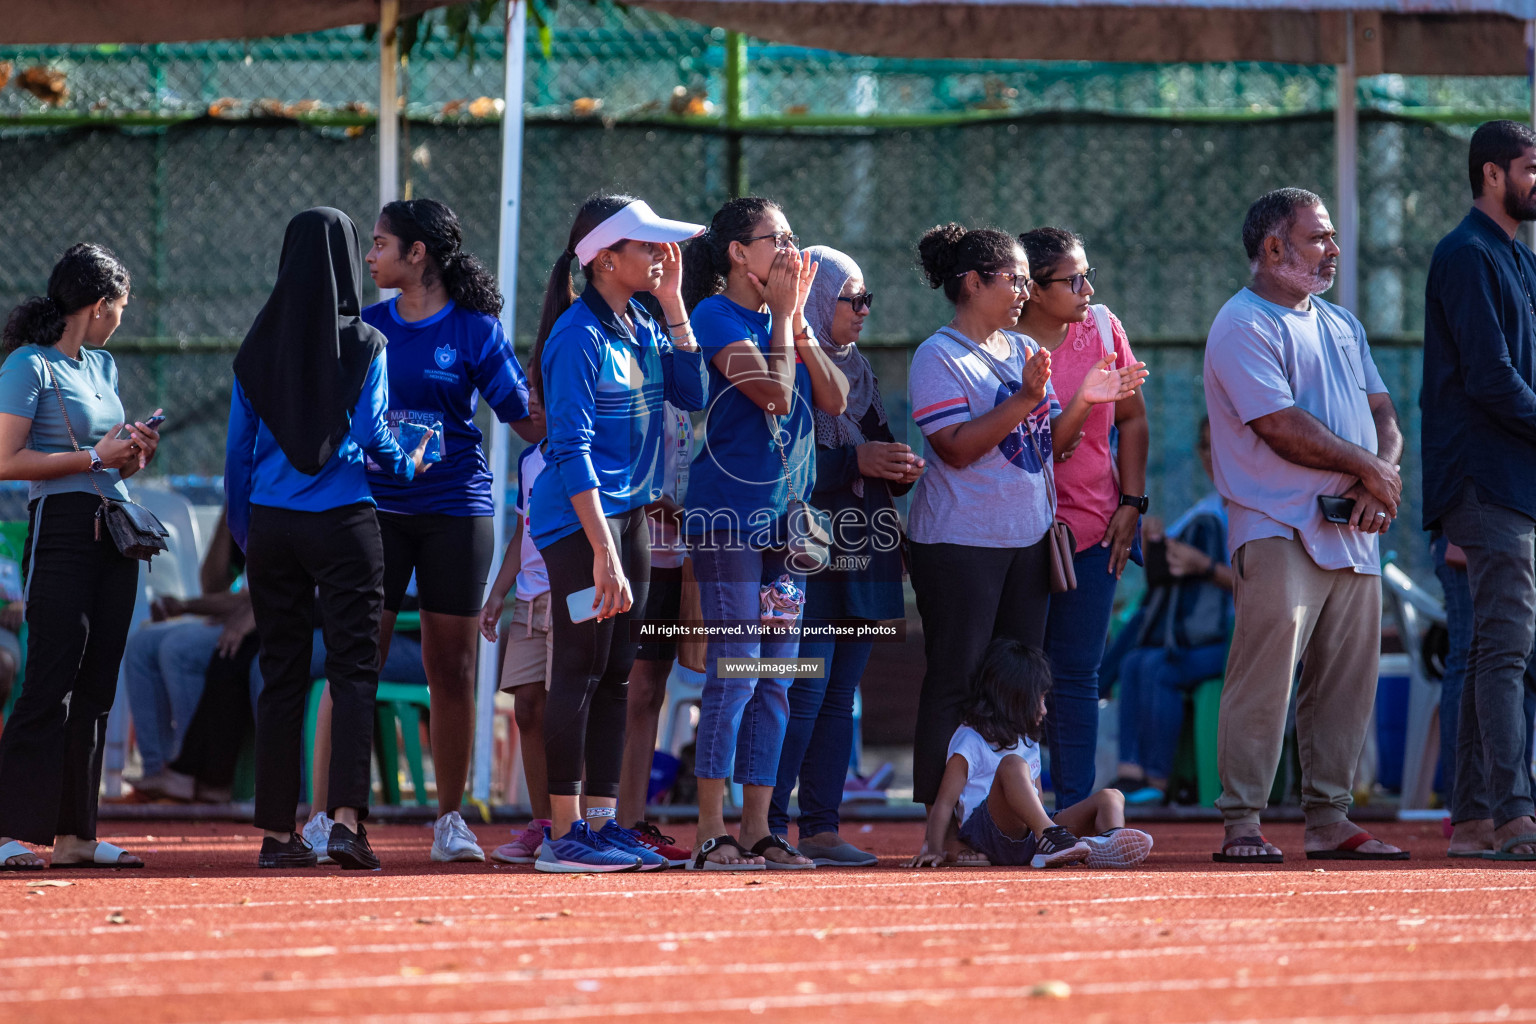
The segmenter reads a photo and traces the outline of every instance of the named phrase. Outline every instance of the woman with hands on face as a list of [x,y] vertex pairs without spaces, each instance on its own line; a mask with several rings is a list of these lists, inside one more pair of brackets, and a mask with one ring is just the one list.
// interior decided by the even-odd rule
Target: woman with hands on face
[[[804,567],[789,552],[788,521],[791,500],[812,501],[817,472],[813,410],[837,417],[845,411],[850,386],[806,312],[807,297],[819,275],[816,260],[798,250],[798,240],[778,205],[756,196],[731,200],[713,217],[709,231],[685,250],[685,295],[701,346],[709,360],[710,405],[705,418],[703,447],[691,464],[683,524],[697,576],[704,620],[742,629],[740,634],[709,637],[696,755],[700,811],[692,867],[702,870],[808,869],[815,865],[769,828],[769,811],[789,715],[790,679],[765,676],[755,679],[721,675],[723,658],[785,659],[797,656],[800,636],[789,628],[757,634],[765,602],[785,626],[798,622],[803,607]],[[732,778],[745,788],[739,840],[726,832],[723,814],[724,789]]]
[[790,714],[768,820],[773,834],[787,835],[789,797],[798,780],[799,849],[821,867],[870,866],[878,859],[840,839],[838,812],[853,745],[852,715],[857,688],[872,653],[872,640],[829,636],[827,626],[904,618],[902,528],[892,497],[906,493],[923,473],[924,460],[894,438],[872,366],[856,346],[874,300],[857,265],[849,256],[827,246],[813,246],[801,254],[818,268],[805,304],[806,319],[822,342],[821,350],[848,379],[847,406],[839,416],[814,409],[816,475],[813,504],[833,516],[832,566],[806,579],[806,608],[799,657],[824,659],[824,675],[797,679],[789,691]]
[[[1072,806],[1088,798],[1094,785],[1094,755],[1098,733],[1099,667],[1104,651],[1117,582],[1132,554],[1141,516],[1146,510],[1146,464],[1149,440],[1145,403],[1138,389],[1119,401],[1094,406],[1087,416],[1079,443],[1056,462],[1057,515],[1070,526],[1075,540],[1076,590],[1052,596],[1044,646],[1055,677],[1044,728],[1058,806]],[[1020,329],[1052,354],[1053,384],[1059,395],[1077,392],[1110,366],[1139,367],[1119,319],[1104,306],[1092,306],[1096,270],[1089,265],[1081,238],[1063,229],[1045,226],[1019,236],[1035,279],[1019,321]],[[1118,431],[1118,448],[1111,441]]]
[[[909,524],[912,542],[911,576],[923,622],[927,660],[914,749],[914,799],[931,805],[945,768],[948,742],[957,727],[983,652],[994,637],[1004,637],[1041,648],[1051,596],[1046,532],[1054,515],[1049,477],[1054,437],[1075,438],[1094,407],[1130,396],[1147,374],[1140,363],[1118,368],[1101,359],[1063,409],[1051,384],[1053,356],[1029,338],[1013,331],[1032,292],[1031,267],[1017,239],[1003,231],[950,224],[930,229],[919,243],[920,266],[930,287],[941,289],[955,307],[955,317],[918,348],[908,373],[913,416],[924,435],[927,469],[914,490]],[[948,856],[964,856],[962,845],[952,836]]]
[[[702,409],[706,396],[704,363],[682,302],[681,241],[700,233],[704,226],[659,218],[644,201],[627,196],[597,195],[584,202],[549,279],[534,349],[530,382],[547,414],[546,467],[534,484],[527,523],[549,573],[554,654],[544,720],[551,825],[534,866],[544,872],[575,872],[664,869],[669,863],[616,821],[627,713],[627,681],[638,647],[629,627],[634,609],[645,608],[650,569],[646,506],[660,496],[664,443],[664,401],[684,410]],[[658,322],[633,296],[648,290],[663,311]],[[580,266],[588,284],[578,298],[572,290],[572,266]]]

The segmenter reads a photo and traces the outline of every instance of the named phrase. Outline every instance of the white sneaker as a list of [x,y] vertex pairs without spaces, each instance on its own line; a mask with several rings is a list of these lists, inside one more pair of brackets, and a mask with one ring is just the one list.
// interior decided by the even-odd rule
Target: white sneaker
[[1152,837],[1147,833],[1133,829],[1120,827],[1099,835],[1083,837],[1082,841],[1088,845],[1090,852],[1085,865],[1091,868],[1122,868],[1135,867],[1146,860],[1153,846]]
[[336,863],[328,855],[328,843],[331,830],[334,823],[324,811],[315,813],[302,829],[302,836],[314,850],[321,865]]
[[463,820],[458,811],[442,815],[436,822],[434,828],[434,840],[431,852],[432,862],[485,861],[485,856],[474,835]]

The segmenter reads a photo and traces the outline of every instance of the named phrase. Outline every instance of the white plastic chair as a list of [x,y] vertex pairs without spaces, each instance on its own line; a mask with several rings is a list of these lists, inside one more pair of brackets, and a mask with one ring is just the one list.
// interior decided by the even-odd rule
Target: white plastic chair
[[1441,684],[1431,676],[1424,654],[1424,638],[1432,624],[1445,624],[1445,608],[1394,564],[1384,566],[1382,578],[1385,609],[1397,620],[1409,667],[1409,688],[1400,809],[1415,810],[1428,808],[1438,757],[1438,714]]

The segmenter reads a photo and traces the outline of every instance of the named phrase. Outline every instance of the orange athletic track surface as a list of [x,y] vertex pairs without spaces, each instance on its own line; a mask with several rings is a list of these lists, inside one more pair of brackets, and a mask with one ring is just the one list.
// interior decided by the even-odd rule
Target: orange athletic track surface
[[[1414,852],[1405,865],[1305,861],[1299,825],[1273,825],[1266,832],[1291,858],[1283,867],[1213,865],[1216,824],[1148,825],[1158,844],[1146,868],[1135,871],[984,869],[905,870],[897,865],[921,840],[918,824],[847,826],[847,836],[884,856],[879,869],[789,873],[545,876],[521,867],[428,864],[429,827],[381,825],[372,835],[384,872],[257,872],[255,835],[247,826],[156,823],[109,830],[111,838],[152,862],[147,870],[0,873],[0,1021],[138,1022],[143,1021],[294,1022],[298,1024],[454,1024],[605,1019],[654,1022],[758,1019],[780,1021],[1304,1022],[1394,1024],[1536,1021],[1536,865],[1446,861],[1438,822],[1376,825],[1374,832]],[[506,828],[477,826],[484,847],[505,841]]]

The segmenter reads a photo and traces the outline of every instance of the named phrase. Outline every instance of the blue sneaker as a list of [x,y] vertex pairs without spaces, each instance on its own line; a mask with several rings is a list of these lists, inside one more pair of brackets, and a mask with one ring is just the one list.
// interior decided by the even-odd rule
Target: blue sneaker
[[584,821],[576,821],[566,835],[558,839],[552,838],[549,828],[544,828],[544,840],[534,865],[537,871],[556,873],[583,873],[629,871],[637,870],[642,862],[638,855],[613,845],[600,835],[592,832]]
[[611,817],[597,835],[619,849],[637,856],[641,862],[640,871],[664,870],[671,865],[669,860],[641,842],[638,833],[621,826]]

